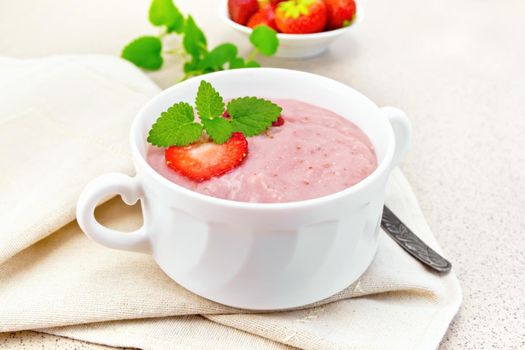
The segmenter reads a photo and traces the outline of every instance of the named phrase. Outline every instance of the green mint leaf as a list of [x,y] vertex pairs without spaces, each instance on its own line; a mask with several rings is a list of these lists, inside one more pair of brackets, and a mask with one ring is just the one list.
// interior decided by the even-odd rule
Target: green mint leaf
[[230,121],[223,118],[215,118],[213,119],[202,119],[201,121],[207,134],[209,135],[214,142],[218,144],[222,144],[229,140],[233,131],[232,125]]
[[235,57],[231,59],[229,63],[229,69],[234,69],[245,68],[245,66],[244,59],[241,57]]
[[205,36],[201,29],[197,25],[191,15],[189,15],[186,21],[184,33],[183,44],[184,49],[195,59],[198,59],[203,54],[207,53],[207,41]]
[[181,102],[173,105],[166,111],[161,113],[161,115],[153,125],[148,135],[147,141],[153,145],[159,147],[182,146],[186,146],[194,142],[200,138],[202,134],[202,125],[194,122],[194,112],[192,107],[187,103]]
[[121,57],[133,63],[139,67],[150,70],[157,70],[163,65],[163,59],[161,55],[162,47],[162,43],[159,38],[152,36],[144,36],[136,39],[125,46],[121,54]]
[[245,67],[248,68],[258,68],[262,66],[257,62],[253,60],[250,60],[246,62]]
[[183,67],[184,73],[192,72],[198,70],[199,65],[199,61],[197,60],[190,60],[192,61],[185,62]]
[[257,135],[266,130],[278,117],[281,114],[282,108],[268,100],[252,97],[244,97],[231,100],[227,106],[227,110],[232,118],[231,123],[234,131],[242,132],[244,135],[248,137]]
[[178,33],[182,33],[184,30],[184,18],[180,11],[174,4],[172,0],[152,0],[151,5],[149,9],[149,20],[153,25],[158,26],[166,26],[168,33],[174,32]]
[[200,84],[197,94],[195,104],[199,115],[202,122],[205,119],[212,119],[220,116],[223,114],[225,106],[223,100],[223,99],[220,95],[214,88],[211,84],[203,80]]
[[279,45],[279,40],[278,40],[276,31],[265,25],[259,25],[253,29],[249,39],[252,44],[256,47],[258,51],[267,56],[271,56],[276,53]]
[[231,60],[236,57],[237,53],[237,47],[230,43],[224,43],[216,47],[211,51],[205,55],[202,61],[200,62],[199,69],[203,70],[208,69],[220,69],[223,65]]

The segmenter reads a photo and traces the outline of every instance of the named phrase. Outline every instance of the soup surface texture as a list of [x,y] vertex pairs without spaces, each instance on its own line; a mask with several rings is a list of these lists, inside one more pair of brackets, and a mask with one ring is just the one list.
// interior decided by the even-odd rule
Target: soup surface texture
[[272,99],[283,108],[282,116],[286,122],[281,126],[271,127],[267,132],[257,136],[248,138],[249,151],[246,159],[241,165],[228,173],[202,182],[194,182],[171,169],[165,164],[164,149],[148,146],[147,161],[154,170],[172,182],[189,189],[210,196],[236,201],[266,203],[290,202],[317,198],[343,190],[361,181],[373,172],[377,166],[377,158],[372,144],[366,134],[352,122],[333,112],[301,101],[285,99]]

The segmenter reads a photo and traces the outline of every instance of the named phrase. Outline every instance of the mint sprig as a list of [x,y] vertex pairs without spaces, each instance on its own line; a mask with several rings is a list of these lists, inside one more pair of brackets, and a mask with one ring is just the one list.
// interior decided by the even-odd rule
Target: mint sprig
[[[184,60],[183,65],[184,75],[181,80],[211,72],[229,69],[261,67],[255,58],[258,54],[269,56],[274,55],[278,49],[279,43],[276,32],[268,26],[261,25],[252,30],[250,38],[254,50],[245,58],[239,55],[237,46],[231,43],[219,44],[211,50],[208,49],[206,36],[190,14],[186,18],[171,0],[152,0],[149,10],[149,22],[161,30],[158,36],[145,36],[137,38],[124,47],[121,56],[141,68],[148,70],[157,70],[161,68],[166,55],[176,55]],[[164,42],[169,40],[171,42],[178,42],[180,46],[174,49],[164,49]],[[180,36],[180,40],[173,40],[173,36]]]
[[159,69],[163,63],[163,58],[161,54],[162,48],[162,43],[159,38],[152,36],[144,36],[136,39],[127,45],[122,52],[122,57],[132,62],[137,66],[144,69],[153,70]]
[[223,118],[215,118],[211,119],[202,119],[201,121],[206,132],[210,137],[214,143],[222,144],[229,140],[233,131],[232,123],[230,121]]
[[263,54],[267,56],[273,56],[277,51],[279,44],[279,42],[275,31],[269,27],[265,25],[260,25],[255,28],[252,32],[249,39],[252,44]]
[[156,147],[186,146],[200,139],[204,130],[206,134],[214,143],[222,144],[229,140],[233,132],[241,132],[247,137],[258,135],[268,129],[281,113],[283,109],[269,100],[253,97],[242,97],[231,100],[226,106],[226,110],[231,117],[227,119],[223,117],[225,106],[223,98],[211,84],[203,80],[200,84],[195,101],[196,108],[200,119],[200,123],[195,122],[194,108],[187,103],[183,102],[176,103],[161,115],[153,125],[148,135],[147,141]]
[[200,84],[197,94],[195,102],[196,108],[201,119],[212,119],[220,116],[223,114],[225,107],[222,96],[219,94],[211,84],[203,80]]
[[152,0],[149,10],[149,20],[153,25],[158,26],[165,26],[168,33],[174,32],[178,33],[182,33],[184,31],[184,27],[185,21],[184,17],[177,7],[173,4],[172,0]]
[[238,48],[233,44],[229,43],[225,43],[217,46],[211,51],[205,55],[198,65],[197,68],[202,71],[213,70],[213,71],[222,69],[224,65],[232,60],[237,58],[237,54]]
[[173,145],[186,146],[194,142],[201,136],[203,128],[201,124],[194,122],[194,112],[192,106],[187,103],[179,102],[170,107],[167,111],[161,113],[161,115],[153,125],[149,133],[147,141],[158,147],[168,147]]
[[241,132],[248,137],[258,135],[264,131],[275,121],[276,121],[282,110],[282,108],[275,104],[267,100],[254,97],[244,97],[231,100],[227,106],[227,110],[231,117],[231,120],[233,131],[237,131]]
[[202,55],[207,53],[207,40],[202,30],[199,28],[191,15],[189,15],[187,19],[183,35],[183,46],[187,53],[191,55],[194,60],[199,58]]

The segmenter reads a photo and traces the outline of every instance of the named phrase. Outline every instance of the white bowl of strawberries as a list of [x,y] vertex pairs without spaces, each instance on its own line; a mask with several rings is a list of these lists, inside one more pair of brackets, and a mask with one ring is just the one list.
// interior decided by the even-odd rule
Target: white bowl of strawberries
[[357,8],[355,0],[224,0],[220,12],[221,18],[229,25],[238,31],[248,36],[251,34],[252,29],[259,25],[266,25],[278,31],[279,47],[276,57],[295,58],[304,58],[316,56],[324,52],[334,40],[353,29],[362,16],[361,10]]

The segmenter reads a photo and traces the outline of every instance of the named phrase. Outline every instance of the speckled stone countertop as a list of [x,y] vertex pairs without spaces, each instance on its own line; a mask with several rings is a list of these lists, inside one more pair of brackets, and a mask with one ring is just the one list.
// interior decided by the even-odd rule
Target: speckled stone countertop
[[113,349],[113,348],[101,345],[60,337],[43,333],[28,331],[20,332],[0,333],[0,349],[14,349],[14,348],[27,350],[38,349],[44,349],[69,350],[73,349],[78,350],[96,350]]
[[[310,71],[340,80],[359,90],[381,105],[391,105],[404,109],[414,123],[414,137],[412,148],[402,168],[414,188],[429,224],[453,265],[464,290],[464,304],[441,344],[441,349],[525,349],[525,214],[525,73],[525,4],[524,0],[476,1],[361,0],[364,15],[362,24],[350,35],[341,40],[325,55],[305,61],[262,59],[264,65]],[[0,54],[18,57],[32,57],[64,53],[118,53],[123,44],[139,34],[151,32],[146,17],[149,1],[99,0],[76,2],[53,0],[0,1]],[[181,8],[192,13],[208,34],[212,44],[221,41],[246,42],[216,19],[216,7],[209,1],[176,0]],[[94,345],[33,333],[24,332],[0,336],[0,348],[101,348]],[[149,75],[163,88],[175,82],[178,69],[173,61],[165,69]]]

